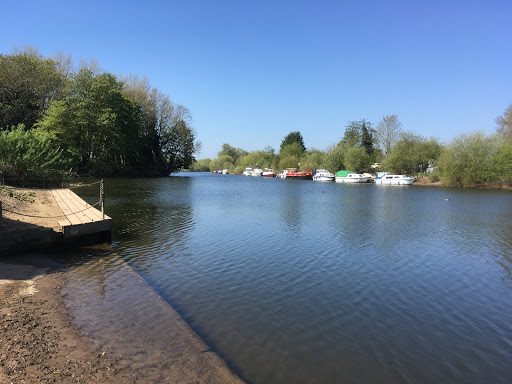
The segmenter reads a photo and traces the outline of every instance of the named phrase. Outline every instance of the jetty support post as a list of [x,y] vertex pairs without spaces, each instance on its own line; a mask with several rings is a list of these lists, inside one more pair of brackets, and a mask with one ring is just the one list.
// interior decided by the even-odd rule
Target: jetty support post
[[104,206],[104,181],[105,180],[101,179],[100,184],[100,201],[102,216],[103,219],[105,219]]

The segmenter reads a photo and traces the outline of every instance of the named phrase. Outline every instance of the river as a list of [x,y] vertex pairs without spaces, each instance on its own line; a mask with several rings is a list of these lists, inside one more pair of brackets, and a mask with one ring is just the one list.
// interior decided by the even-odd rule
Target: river
[[[76,277],[75,286],[87,287],[89,278],[98,286],[98,273],[114,276],[120,260],[127,263],[148,284],[243,378],[252,383],[398,383],[438,383],[442,382],[509,383],[512,379],[512,192],[502,191],[441,188],[434,187],[358,185],[195,173],[179,173],[168,178],[152,179],[109,179],[105,181],[107,214],[113,218],[113,240],[110,251],[91,252],[85,259],[94,266]],[[91,202],[97,201],[97,190],[80,189],[76,193]],[[151,327],[164,334],[158,319],[151,319]],[[94,326],[86,330],[94,336]]]

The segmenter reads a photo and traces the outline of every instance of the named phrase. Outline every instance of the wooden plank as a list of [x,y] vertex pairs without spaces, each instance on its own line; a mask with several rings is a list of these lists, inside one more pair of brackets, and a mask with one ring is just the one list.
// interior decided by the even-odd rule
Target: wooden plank
[[85,203],[86,207],[90,207],[91,208],[85,211],[84,211],[89,217],[101,220],[108,219],[112,219],[108,216],[106,214],[104,219],[103,216],[100,210],[99,209],[92,206],[85,202],[77,195],[72,191],[68,190],[68,193],[76,200]]
[[52,194],[54,197],[57,203],[63,212],[63,214],[65,214],[71,225],[75,225],[82,224],[82,221],[77,217],[73,213],[73,212],[62,197],[58,190],[52,190]]
[[71,191],[64,190],[60,192],[63,199],[72,211],[82,222],[82,223],[86,223],[94,221],[97,218],[93,215],[90,216],[86,214],[85,210],[90,206],[82,200],[78,198],[78,199],[74,196],[69,193]]

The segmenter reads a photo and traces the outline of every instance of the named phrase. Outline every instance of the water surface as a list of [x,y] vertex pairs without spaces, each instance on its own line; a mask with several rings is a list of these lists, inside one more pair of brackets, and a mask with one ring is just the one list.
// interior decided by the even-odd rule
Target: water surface
[[[112,253],[124,260],[169,303],[173,306],[201,337],[247,380],[254,383],[390,382],[433,383],[445,382],[510,383],[512,379],[512,192],[401,186],[355,185],[223,175],[181,173],[170,178],[106,180],[106,213],[114,219]],[[95,202],[97,190],[76,190],[85,199]],[[105,262],[108,253],[102,257],[102,271],[116,270],[117,262]],[[152,319],[153,326],[158,327],[158,319]]]

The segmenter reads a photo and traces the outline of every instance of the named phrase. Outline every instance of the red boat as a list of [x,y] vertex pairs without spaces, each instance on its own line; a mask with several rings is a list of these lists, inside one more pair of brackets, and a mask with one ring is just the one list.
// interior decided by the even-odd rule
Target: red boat
[[289,179],[311,180],[313,179],[313,173],[309,171],[309,161],[308,164],[308,171],[306,172],[300,170],[292,169],[288,169],[286,173],[285,174],[284,178]]
[[268,168],[265,168],[262,174],[264,178],[265,177],[275,177],[275,174],[273,170]]
[[286,172],[285,178],[288,179],[293,179],[308,180],[312,180],[313,176],[313,173],[308,171],[309,172],[303,172],[299,170],[297,171],[291,171],[287,173]]

